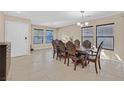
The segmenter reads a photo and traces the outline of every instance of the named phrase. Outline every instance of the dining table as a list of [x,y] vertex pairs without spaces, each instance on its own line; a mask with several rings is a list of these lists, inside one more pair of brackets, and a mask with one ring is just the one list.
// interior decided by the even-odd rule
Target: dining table
[[87,49],[82,47],[78,48],[76,50],[77,54],[76,52],[77,56],[83,56],[84,58],[85,66],[87,66],[88,62],[89,55],[91,55],[93,53],[97,53],[97,49],[95,48],[91,48]]

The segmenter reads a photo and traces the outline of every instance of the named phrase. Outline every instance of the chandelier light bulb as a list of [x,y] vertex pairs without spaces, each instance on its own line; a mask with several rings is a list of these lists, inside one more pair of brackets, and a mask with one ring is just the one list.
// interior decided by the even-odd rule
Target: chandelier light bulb
[[88,26],[90,24],[87,22],[85,22],[85,25]]
[[80,26],[82,24],[79,22],[78,21],[77,26]]
[[85,25],[83,24],[79,25],[82,27]]

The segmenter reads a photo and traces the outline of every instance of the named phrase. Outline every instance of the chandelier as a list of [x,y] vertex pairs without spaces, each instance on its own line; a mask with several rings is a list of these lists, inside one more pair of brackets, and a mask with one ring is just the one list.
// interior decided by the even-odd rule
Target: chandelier
[[84,11],[81,11],[82,18],[83,22],[77,22],[77,26],[84,27],[88,26],[90,24],[88,22],[84,21],[85,15],[84,16]]

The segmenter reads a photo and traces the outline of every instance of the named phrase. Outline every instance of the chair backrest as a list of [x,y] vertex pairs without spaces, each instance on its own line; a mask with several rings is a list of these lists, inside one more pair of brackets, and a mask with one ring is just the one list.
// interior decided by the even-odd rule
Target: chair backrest
[[82,44],[83,47],[87,49],[90,49],[91,47],[91,42],[89,40],[85,40]]
[[77,49],[78,48],[80,47],[80,42],[77,38],[74,42],[74,43]]
[[96,60],[100,57],[101,52],[103,44],[103,41],[102,41],[99,46],[97,51]]
[[52,45],[54,49],[55,47],[55,40],[52,40]]
[[52,40],[52,45],[55,50],[57,48],[59,44],[59,40],[57,38],[56,40]]
[[70,41],[69,40],[66,44],[66,46],[68,54],[73,55],[75,55],[76,51],[76,46]]
[[61,52],[65,52],[66,46],[65,48],[65,43],[60,40],[58,44],[59,44],[58,47],[59,45],[59,49]]

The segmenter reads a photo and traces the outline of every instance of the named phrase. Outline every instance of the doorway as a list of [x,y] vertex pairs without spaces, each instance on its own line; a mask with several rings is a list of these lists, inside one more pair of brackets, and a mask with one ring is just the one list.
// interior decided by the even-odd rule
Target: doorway
[[14,57],[18,56],[27,55],[29,54],[29,49],[30,51],[29,46],[29,40],[27,39],[29,39],[28,35],[29,29],[29,24],[27,23],[16,22],[10,21],[6,21],[5,24],[5,39],[7,42],[11,42],[11,56]]

